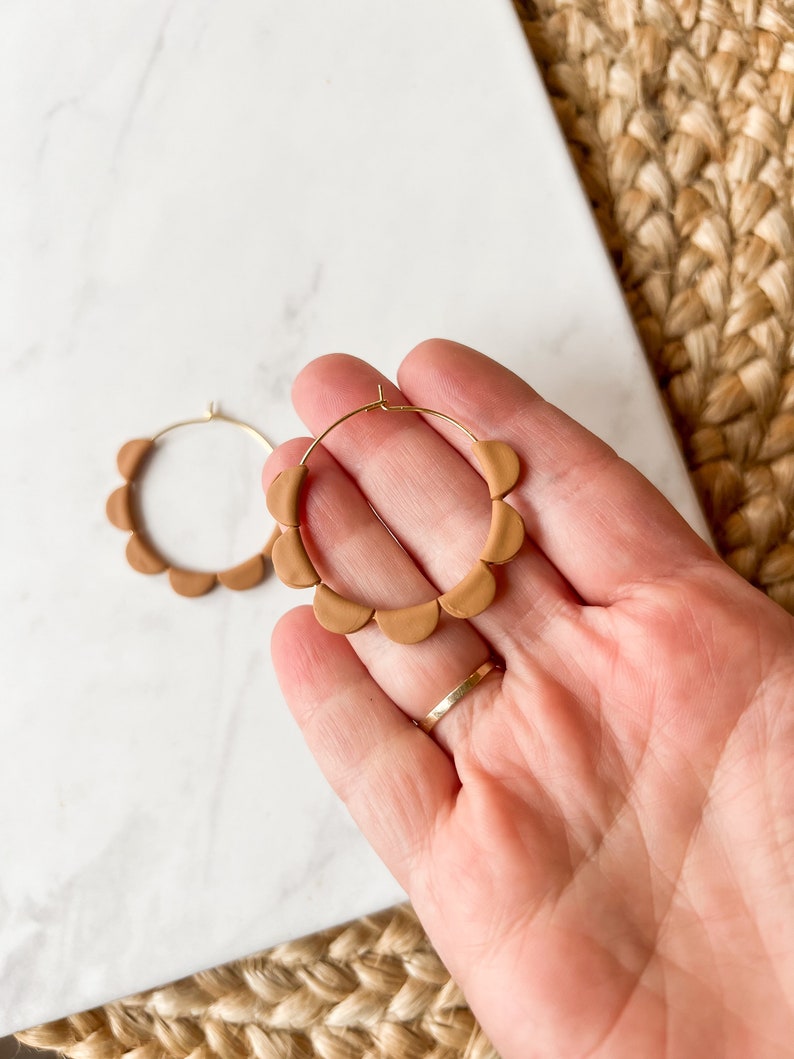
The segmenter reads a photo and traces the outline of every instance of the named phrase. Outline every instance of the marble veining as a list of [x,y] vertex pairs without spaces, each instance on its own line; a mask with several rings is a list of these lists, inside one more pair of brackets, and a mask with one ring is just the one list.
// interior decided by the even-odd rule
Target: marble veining
[[[404,0],[399,5],[347,0],[324,6],[305,0],[115,0],[27,0],[0,10],[0,140],[2,147],[0,355],[0,545],[6,561],[0,571],[0,1034],[68,1014],[398,901],[403,895],[361,837],[310,759],[283,703],[269,660],[270,629],[295,597],[273,577],[252,592],[182,600],[162,580],[135,575],[123,560],[123,536],[104,520],[104,500],[119,482],[113,459],[122,442],[202,412],[212,398],[277,441],[304,432],[289,404],[290,380],[310,358],[335,349],[366,356],[392,375],[403,354],[422,338],[445,334],[497,356],[636,462],[702,531],[702,521],[623,303],[509,0]],[[174,552],[243,558],[264,517],[257,453],[235,456],[220,441],[194,457],[194,466],[219,481],[213,518],[204,517],[188,470],[163,474],[151,498]]]

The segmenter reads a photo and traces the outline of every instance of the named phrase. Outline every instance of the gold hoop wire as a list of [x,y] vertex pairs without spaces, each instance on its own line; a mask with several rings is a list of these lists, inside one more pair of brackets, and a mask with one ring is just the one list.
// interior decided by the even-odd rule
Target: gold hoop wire
[[423,407],[406,405],[393,405],[385,398],[382,385],[378,383],[378,400],[359,407],[345,414],[334,422],[315,438],[301,459],[299,464],[306,464],[314,449],[337,427],[358,414],[378,409],[395,412],[413,412],[429,415],[440,419],[454,426],[464,433],[474,443],[478,442],[476,436],[458,421],[443,413]]
[[[268,510],[284,530],[273,546],[272,559],[275,573],[289,588],[315,588],[313,606],[315,615],[320,624],[331,632],[348,635],[361,629],[374,619],[383,633],[394,642],[405,644],[417,643],[431,635],[437,626],[442,611],[455,618],[464,619],[475,617],[489,607],[495,597],[496,583],[491,567],[509,562],[519,551],[526,536],[521,515],[503,499],[516,484],[520,473],[520,460],[512,447],[501,441],[481,441],[463,424],[443,412],[418,406],[390,404],[379,385],[378,399],[346,413],[315,437],[298,464],[280,472],[267,490]],[[375,607],[343,597],[325,584],[309,558],[301,533],[300,508],[301,494],[309,472],[308,461],[315,448],[337,427],[356,415],[378,409],[388,412],[414,412],[439,418],[463,432],[472,443],[472,453],[479,464],[489,488],[492,506],[491,525],[485,545],[472,569],[456,586],[432,600],[414,606],[392,609]]]
[[237,591],[247,590],[260,583],[266,574],[266,560],[270,558],[274,544],[281,533],[277,525],[262,550],[234,567],[216,572],[193,570],[175,566],[163,557],[153,544],[142,526],[135,494],[140,487],[139,476],[152,457],[158,442],[170,432],[184,427],[221,421],[240,429],[263,445],[269,455],[274,447],[264,435],[248,423],[219,412],[212,401],[203,416],[178,421],[165,427],[149,438],[139,438],[126,442],[117,453],[117,466],[125,481],[106,501],[106,514],[112,525],[130,534],[126,549],[127,562],[138,572],[148,574],[167,572],[171,586],[177,594],[192,598],[204,595],[218,584]]

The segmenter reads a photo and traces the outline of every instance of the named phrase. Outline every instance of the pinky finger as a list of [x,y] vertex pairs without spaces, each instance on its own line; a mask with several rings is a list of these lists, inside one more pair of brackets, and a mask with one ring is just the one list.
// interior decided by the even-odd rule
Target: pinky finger
[[451,811],[460,785],[453,763],[433,740],[420,731],[375,682],[347,640],[320,627],[310,607],[302,607],[286,613],[274,630],[272,645],[273,661],[284,695],[310,749],[330,784],[347,806],[358,826],[403,888],[408,890],[413,867],[426,855],[439,822]]

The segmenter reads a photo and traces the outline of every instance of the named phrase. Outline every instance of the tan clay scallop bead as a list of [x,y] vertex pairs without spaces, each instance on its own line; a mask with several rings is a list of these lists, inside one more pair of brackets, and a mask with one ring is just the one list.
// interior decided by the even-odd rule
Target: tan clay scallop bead
[[143,460],[149,452],[154,444],[153,439],[135,439],[125,443],[118,452],[117,459],[117,465],[120,472],[125,479],[130,480],[134,478]]
[[300,492],[308,471],[308,466],[304,464],[284,469],[273,481],[266,492],[266,501],[269,512],[282,525],[293,527],[299,526],[299,510]]
[[127,483],[114,491],[109,497],[106,504],[106,515],[113,526],[125,531],[133,531],[135,527],[131,506],[130,485]]
[[376,610],[375,618],[382,632],[392,641],[402,644],[414,644],[426,639],[435,630],[440,614],[438,602],[435,598],[429,602],[410,607],[392,610]]
[[520,465],[518,457],[514,450],[506,443],[499,441],[488,440],[475,442],[472,446],[472,451],[480,464],[489,487],[491,499],[501,499],[516,485],[520,471]]
[[230,589],[240,591],[249,589],[260,583],[264,579],[267,569],[267,559],[271,557],[274,545],[281,535],[281,529],[277,524],[273,529],[271,535],[262,551],[235,567],[219,572],[217,576],[218,582]]
[[217,576],[213,573],[184,570],[177,568],[171,567],[168,572],[169,581],[174,591],[183,596],[193,598],[204,595],[212,589],[217,582]]
[[523,544],[525,533],[523,521],[517,511],[503,500],[492,500],[492,520],[488,537],[480,559],[485,562],[496,564],[506,563],[515,556]]
[[281,535],[281,529],[279,525],[275,525],[265,546],[262,550],[262,555],[266,558],[270,558],[274,544]]
[[136,571],[147,574],[159,574],[168,568],[168,564],[144,542],[139,534],[133,533],[127,544],[126,551],[126,557],[128,562]]
[[302,541],[298,527],[290,527],[278,538],[273,546],[272,559],[275,572],[288,587],[299,588],[311,587],[317,585],[321,579],[311,563]]
[[473,617],[481,613],[490,606],[496,592],[496,581],[487,563],[480,560],[461,582],[448,592],[440,596],[438,600],[440,607],[455,618],[465,619]]
[[244,562],[217,574],[217,580],[227,588],[240,591],[248,589],[260,583],[264,578],[266,569],[264,555],[259,553]]
[[316,587],[313,603],[314,613],[319,623],[330,632],[341,634],[351,634],[366,625],[373,617],[374,609],[344,598],[325,585],[321,584]]

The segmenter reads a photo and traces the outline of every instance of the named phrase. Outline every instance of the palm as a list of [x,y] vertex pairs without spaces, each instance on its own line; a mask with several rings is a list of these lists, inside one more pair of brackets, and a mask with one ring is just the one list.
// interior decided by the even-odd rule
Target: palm
[[[640,478],[615,462],[594,439],[570,425],[578,450],[574,473],[547,475],[557,512],[538,502],[539,481],[525,481],[513,497],[541,551],[527,550],[506,574],[508,586],[491,610],[470,625],[453,622],[417,648],[386,647],[377,630],[365,628],[350,641],[324,633],[305,609],[293,612],[278,631],[273,653],[288,697],[319,760],[371,840],[408,891],[427,931],[504,1056],[783,1055],[792,1027],[789,1008],[794,984],[794,789],[783,768],[794,741],[794,721],[783,702],[794,637],[791,620],[719,565]],[[346,562],[333,572],[351,594],[376,591],[380,575],[364,558],[393,547],[350,483],[328,457],[310,500],[329,525],[316,531],[315,544],[331,556],[345,542]],[[645,535],[646,560],[656,577],[633,578],[644,527],[622,526],[622,549],[593,545],[579,566],[567,558],[557,519],[589,501],[581,493],[589,476],[614,493],[607,501],[659,506],[657,537]],[[442,721],[430,741],[394,707],[418,718],[492,648],[506,660],[504,678],[489,678]],[[415,549],[432,578],[434,562],[468,562],[478,532],[477,495],[456,526],[443,522],[444,488],[428,520],[448,543],[439,559]],[[336,454],[370,497],[373,491],[350,452],[375,451],[370,438]],[[308,421],[316,429],[334,416],[304,397]],[[329,521],[326,508],[333,494],[345,494],[344,513]],[[406,567],[404,578],[414,593],[423,577]],[[436,469],[445,452],[427,457]],[[676,560],[665,564],[665,542]],[[451,480],[442,462],[439,481]],[[757,1045],[760,1025],[767,1050]],[[362,386],[372,382],[362,365]],[[395,552],[390,565],[407,561]]]

